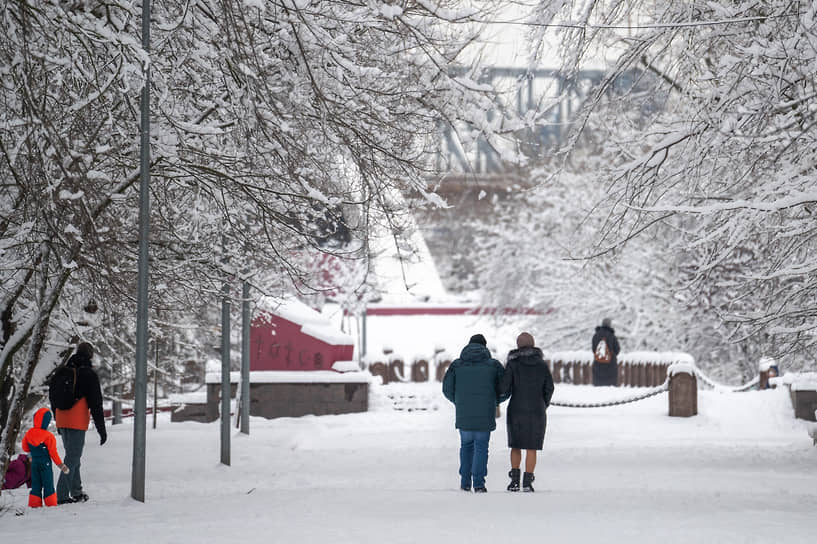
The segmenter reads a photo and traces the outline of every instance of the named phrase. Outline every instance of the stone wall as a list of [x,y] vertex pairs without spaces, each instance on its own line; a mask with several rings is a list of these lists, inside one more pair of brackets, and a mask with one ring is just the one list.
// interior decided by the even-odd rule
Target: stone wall
[[366,412],[368,408],[368,383],[262,383],[250,385],[250,414],[270,419],[278,417],[296,417],[309,414],[320,415]]
[[[368,383],[340,383],[336,382],[320,383],[250,383],[250,415],[264,417],[268,419],[280,417],[297,417],[305,415],[321,415],[363,412],[368,411]],[[207,388],[207,404],[185,404],[173,410],[170,421],[187,421],[210,422],[219,419],[221,383],[208,383]],[[236,385],[234,382],[231,386],[231,396],[235,397]]]

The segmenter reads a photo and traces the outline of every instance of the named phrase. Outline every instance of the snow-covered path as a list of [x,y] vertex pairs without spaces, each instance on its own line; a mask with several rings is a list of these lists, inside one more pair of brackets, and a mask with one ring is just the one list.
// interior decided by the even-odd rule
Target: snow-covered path
[[[545,449],[540,455],[534,494],[504,492],[508,461],[503,418],[491,440],[487,495],[458,491],[457,460],[458,437],[453,427],[453,409],[438,393],[439,384],[398,384],[374,388],[370,413],[251,421],[251,436],[232,435],[232,467],[219,466],[219,424],[172,423],[162,419],[157,430],[148,429],[148,475],[146,504],[130,500],[131,425],[112,428],[108,444],[100,448],[91,431],[82,471],[90,503],[12,514],[26,503],[23,489],[1,495],[0,505],[11,507],[0,513],[3,542],[42,543],[43,537],[63,542],[172,543],[227,542],[443,543],[552,542],[814,542],[817,537],[817,452],[806,432],[807,423],[793,419],[787,395],[783,390],[729,394],[702,391],[699,398],[700,415],[689,419],[667,417],[666,394],[632,404],[602,409],[551,408]],[[391,412],[384,393],[410,387],[427,398],[434,411]],[[630,395],[632,390],[560,385],[556,399],[594,401]]]

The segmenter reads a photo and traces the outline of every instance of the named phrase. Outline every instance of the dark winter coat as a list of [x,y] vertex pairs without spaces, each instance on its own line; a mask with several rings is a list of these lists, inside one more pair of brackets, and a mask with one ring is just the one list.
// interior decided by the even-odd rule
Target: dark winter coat
[[496,427],[496,407],[500,400],[497,395],[498,387],[504,372],[503,366],[496,360],[492,358],[489,350],[480,343],[469,343],[462,351],[460,357],[451,363],[445,374],[443,381],[443,392],[446,398],[455,404],[456,412],[455,427],[460,430],[473,431],[493,431]]
[[[89,411],[100,437],[107,437],[105,425],[103,406],[103,399],[99,379],[97,374],[91,365],[91,359],[80,353],[74,353],[66,364],[70,367],[77,367],[77,379],[75,391],[75,396],[79,399],[70,410],[54,410],[57,427],[83,430],[87,430],[90,420]],[[55,403],[51,400],[52,408]]]
[[510,401],[508,406],[506,420],[507,424],[508,446],[515,449],[542,450],[547,421],[546,409],[549,405],[554,391],[554,382],[550,371],[543,359],[541,350],[536,347],[523,347],[509,352],[507,363],[499,392],[503,396],[510,394]]
[[618,380],[617,357],[620,351],[619,343],[612,328],[604,325],[596,327],[592,340],[592,349],[594,353],[599,342],[603,338],[611,351],[612,357],[609,363],[602,363],[594,361],[592,370],[593,376],[593,385],[598,386],[616,386]]

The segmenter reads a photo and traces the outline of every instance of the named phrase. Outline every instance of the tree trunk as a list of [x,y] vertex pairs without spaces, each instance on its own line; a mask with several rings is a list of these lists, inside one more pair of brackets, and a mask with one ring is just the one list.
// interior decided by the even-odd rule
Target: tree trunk
[[[50,289],[46,288],[49,282],[43,280],[39,298],[41,302],[39,313],[36,317],[29,332],[19,335],[12,349],[16,351],[28,338],[28,349],[22,365],[22,370],[19,383],[13,384],[14,393],[12,395],[6,423],[0,430],[0,482],[4,479],[7,468],[16,444],[25,407],[25,402],[30,386],[34,371],[39,361],[39,357],[47,335],[50,318],[66,282],[71,274],[72,269],[60,267],[60,272]],[[44,279],[48,277],[48,258],[42,266]],[[14,379],[13,372],[9,372],[9,378]]]

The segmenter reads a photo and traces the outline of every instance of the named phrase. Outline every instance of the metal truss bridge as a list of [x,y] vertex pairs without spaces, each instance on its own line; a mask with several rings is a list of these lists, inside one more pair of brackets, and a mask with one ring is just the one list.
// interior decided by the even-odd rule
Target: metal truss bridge
[[[535,115],[535,120],[530,129],[519,135],[519,140],[525,151],[531,154],[539,154],[555,148],[563,142],[572,121],[586,99],[602,82],[606,72],[599,70],[581,70],[568,75],[555,69],[528,70],[524,68],[488,67],[481,71],[478,83],[491,85],[499,90],[506,108],[513,108],[520,118]],[[468,127],[453,127],[448,125],[441,128],[441,140],[438,147],[435,167],[441,172],[466,174],[471,177],[489,178],[493,175],[503,177],[507,172],[496,149],[482,137],[478,138],[472,152],[466,152],[456,136],[456,130],[472,130]],[[604,92],[609,95],[620,95],[634,89],[643,73],[636,71],[628,71],[617,77]],[[497,112],[493,111],[487,113],[489,121],[496,117]]]

